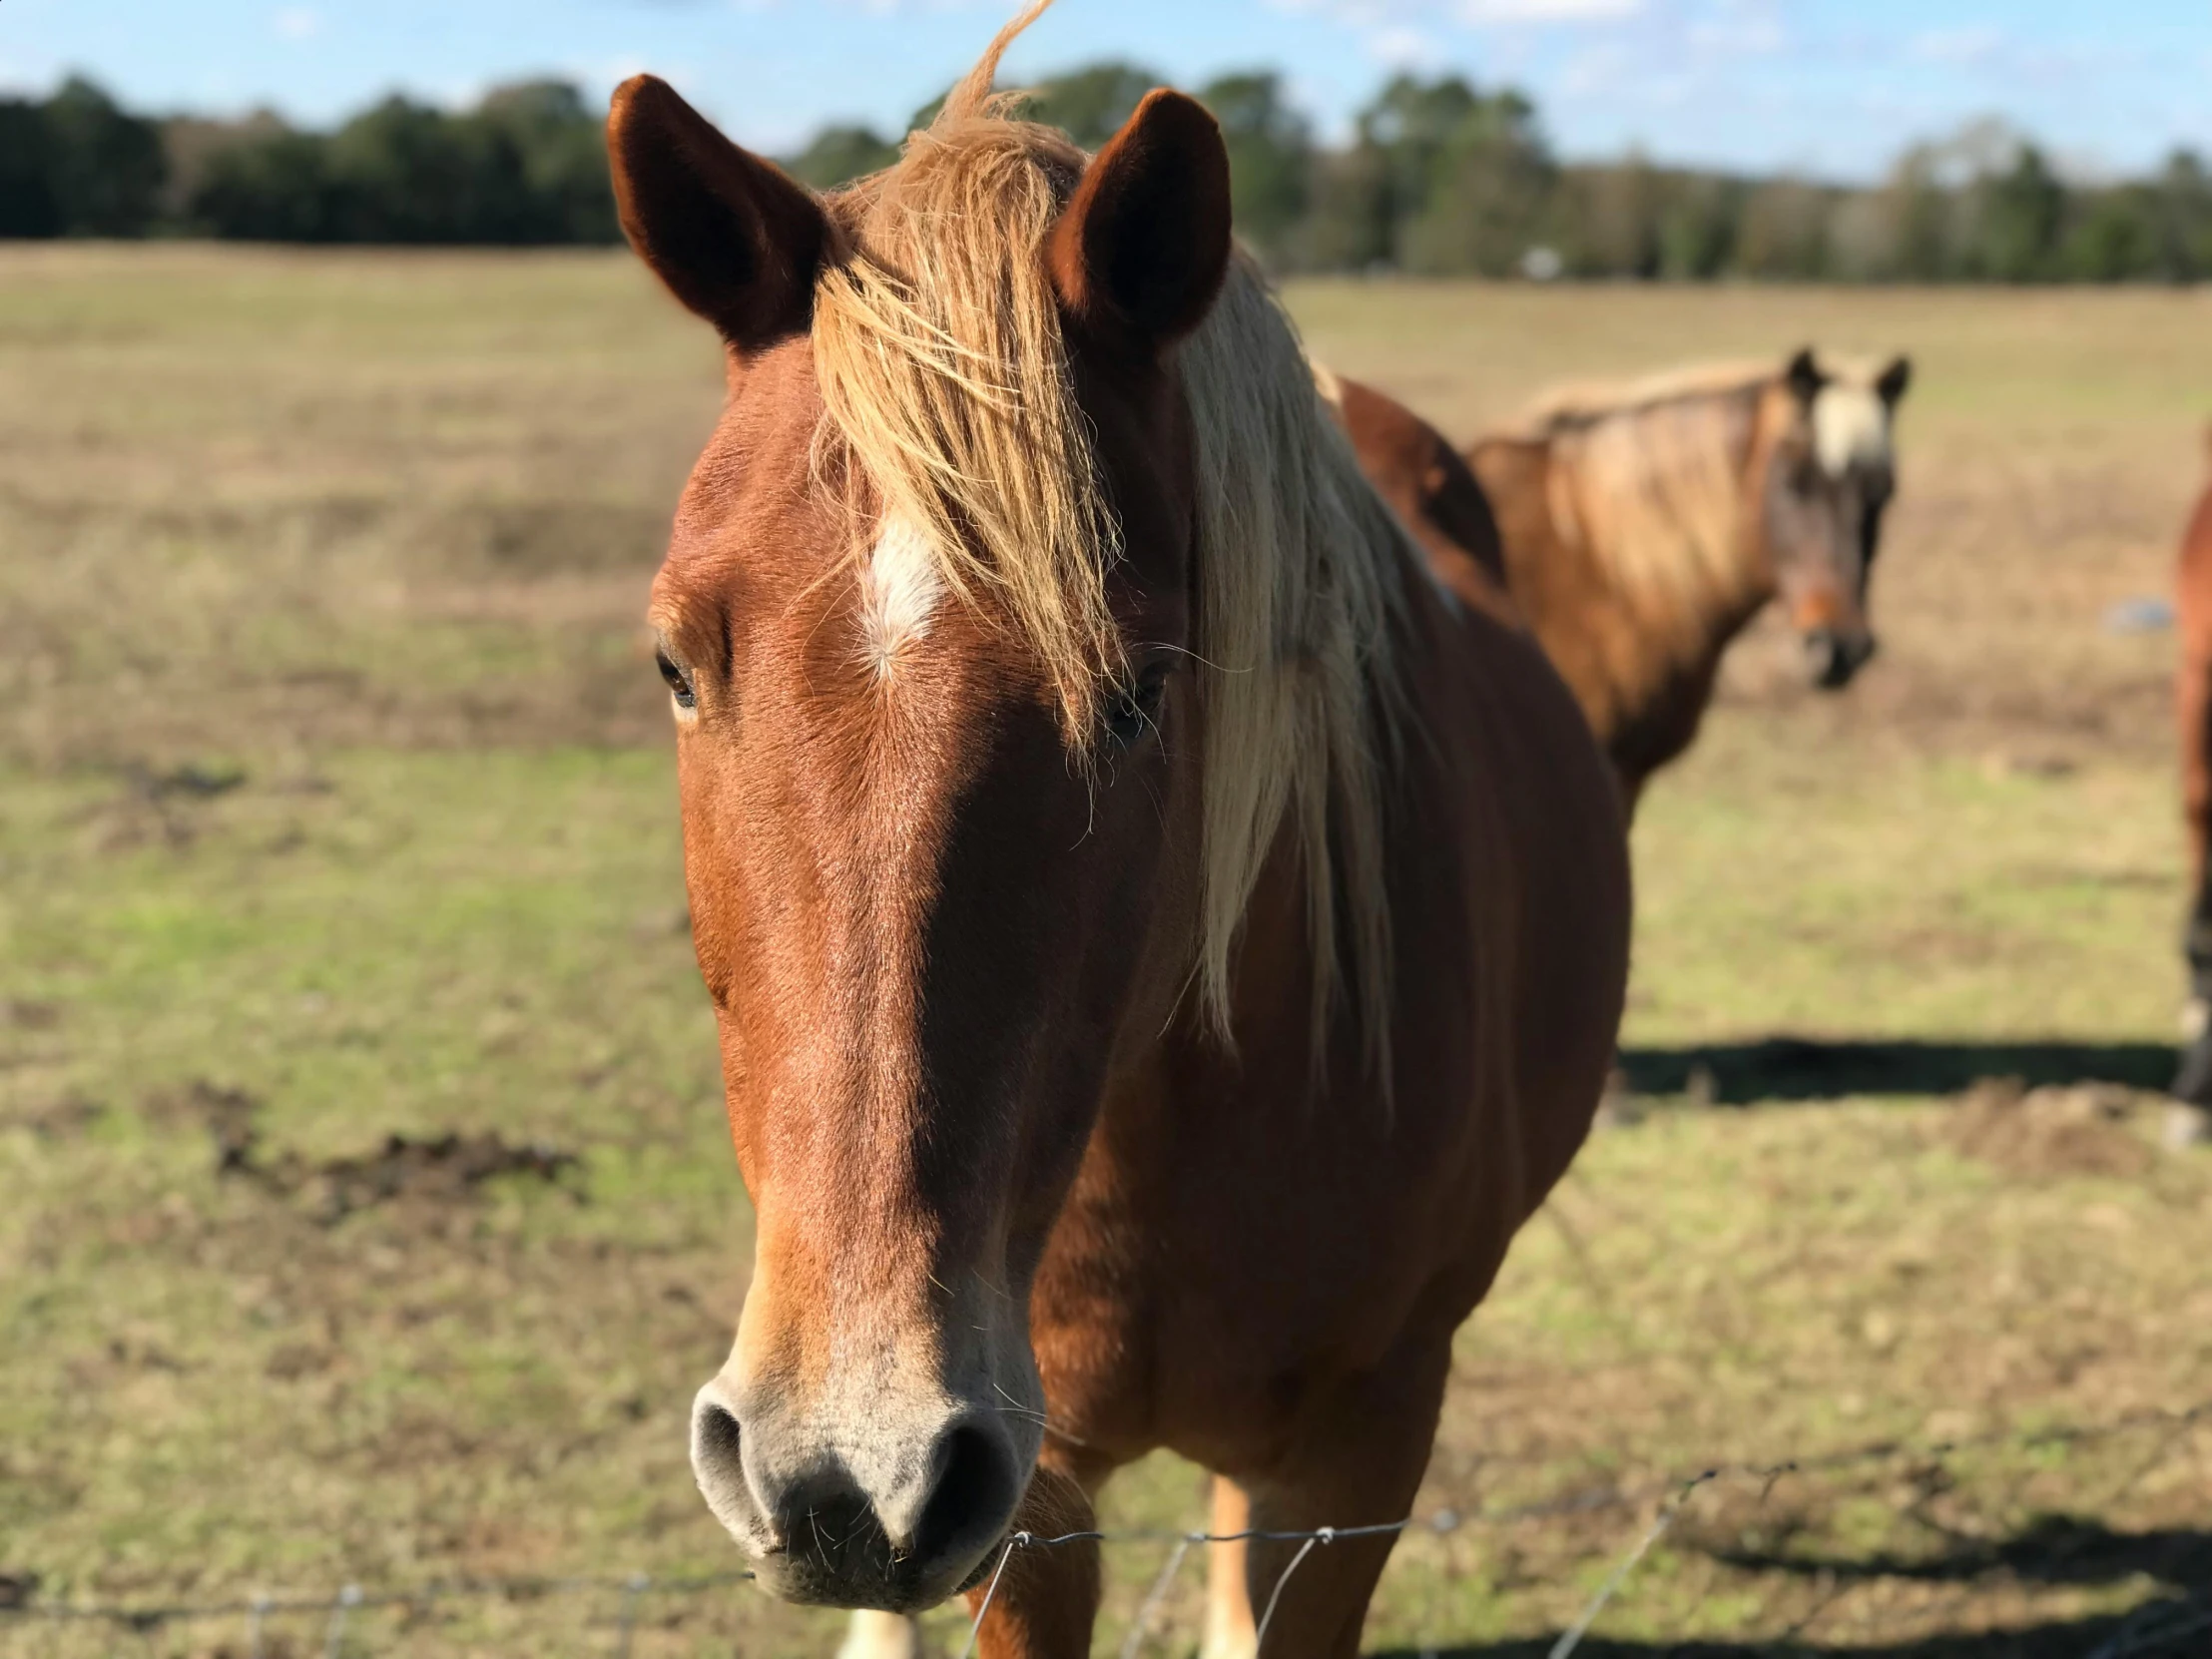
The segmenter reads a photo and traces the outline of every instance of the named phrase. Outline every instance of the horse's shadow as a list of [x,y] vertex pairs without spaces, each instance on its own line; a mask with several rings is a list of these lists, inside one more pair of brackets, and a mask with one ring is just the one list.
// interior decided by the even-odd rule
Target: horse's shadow
[[1989,1078],[2016,1078],[2028,1087],[2115,1084],[2143,1090],[2163,1090],[2173,1077],[2177,1051],[2169,1045],[2139,1042],[2007,1042],[1889,1040],[1825,1041],[1782,1035],[1745,1043],[1624,1049],[1619,1066],[1634,1094],[1659,1096],[1693,1094],[1714,1104],[1737,1105],[1759,1102],[1814,1102],[1856,1096],[1955,1094]]
[[[1574,1649],[1577,1659],[2079,1659],[2102,1651],[2124,1652],[2132,1659],[2180,1659],[2212,1653],[2212,1530],[2178,1528],[2124,1533],[2078,1517],[2044,1516],[2003,1540],[1961,1539],[1932,1556],[1827,1556],[1714,1549],[1711,1558],[1746,1570],[1816,1578],[1841,1587],[1882,1579],[1927,1583],[1965,1583],[1980,1580],[2047,1586],[2105,1586],[2140,1578],[2158,1582],[2164,1592],[2124,1613],[2094,1615],[1984,1631],[1931,1634],[1885,1643],[1849,1642],[1835,1645],[1801,1639],[1650,1641],[1587,1637]],[[1547,1659],[1556,1635],[1428,1650],[1442,1659]],[[1410,1649],[1388,1659],[1415,1659]]]

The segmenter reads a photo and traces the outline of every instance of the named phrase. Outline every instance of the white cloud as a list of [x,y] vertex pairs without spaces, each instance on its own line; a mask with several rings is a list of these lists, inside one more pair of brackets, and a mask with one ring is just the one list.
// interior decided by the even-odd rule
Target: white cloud
[[1390,26],[1412,28],[1420,19],[1474,27],[1502,24],[1539,25],[1618,21],[1644,15],[1649,0],[1265,0],[1274,9],[1294,14],[1326,16],[1357,27]]
[[1991,25],[1975,25],[1924,31],[1912,38],[1907,47],[1910,57],[1926,62],[1970,65],[1984,64],[1994,58],[2007,43],[2003,31]]
[[320,33],[324,21],[319,13],[308,7],[286,7],[276,12],[272,19],[272,28],[281,38],[293,41],[304,41]]
[[1439,54],[1435,43],[1421,29],[1408,25],[1387,25],[1371,32],[1366,43],[1370,56],[1392,69],[1408,69],[1427,66],[1437,61]]
[[1554,23],[1615,21],[1641,15],[1645,0],[1459,0],[1458,15],[1466,23]]
[[1781,53],[1788,44],[1787,33],[1775,12],[1733,6],[1721,15],[1702,18],[1690,23],[1685,36],[1692,49],[1709,55],[1734,57],[1769,56]]

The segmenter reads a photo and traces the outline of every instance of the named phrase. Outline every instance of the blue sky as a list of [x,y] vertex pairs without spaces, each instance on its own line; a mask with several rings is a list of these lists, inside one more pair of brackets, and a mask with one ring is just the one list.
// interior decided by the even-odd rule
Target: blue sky
[[[1015,52],[1008,80],[1108,54],[1136,59],[1187,85],[1230,67],[1276,65],[1326,131],[1338,131],[1390,67],[1461,71],[1486,84],[1508,79],[1534,92],[1556,144],[1568,156],[1613,155],[1634,144],[1665,159],[1860,178],[1878,173],[1904,143],[1995,113],[2039,136],[2076,169],[2111,173],[2144,167],[2183,142],[2212,152],[2212,6],[2205,0],[1062,0]],[[560,72],[601,93],[623,74],[646,67],[668,76],[744,142],[772,150],[791,146],[824,120],[859,118],[890,128],[973,59],[1009,0],[0,0],[0,87],[42,89],[68,68],[86,69],[136,106],[230,112],[267,104],[306,122],[325,122],[394,87],[448,102],[527,73]]]

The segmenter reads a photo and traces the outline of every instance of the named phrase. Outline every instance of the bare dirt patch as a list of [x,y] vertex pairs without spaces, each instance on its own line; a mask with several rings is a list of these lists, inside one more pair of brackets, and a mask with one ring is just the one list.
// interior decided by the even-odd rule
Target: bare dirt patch
[[2147,1174],[2159,1155],[2141,1127],[2163,1110],[2163,1099],[2112,1085],[2028,1088],[2017,1078],[1988,1080],[1967,1093],[1957,1105],[1952,1142],[1963,1154],[1984,1160],[2015,1177],[2039,1179],[2080,1175],[2132,1178]]

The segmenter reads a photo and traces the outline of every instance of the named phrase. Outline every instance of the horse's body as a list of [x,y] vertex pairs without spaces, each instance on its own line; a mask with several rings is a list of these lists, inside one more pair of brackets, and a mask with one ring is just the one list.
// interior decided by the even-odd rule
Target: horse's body
[[[694,1408],[694,1467],[711,1506],[781,1595],[903,1614],[1003,1569],[981,1636],[992,1656],[1085,1654],[1099,1593],[1095,1545],[1003,1551],[1008,1530],[1074,1531],[1113,1468],[1165,1445],[1216,1471],[1216,1521],[1295,1530],[1402,1517],[1427,1460],[1455,1332],[1584,1136],[1611,1057],[1626,975],[1627,863],[1615,788],[1572,700],[1530,636],[1434,583],[1326,415],[1287,323],[1229,245],[1226,156],[1198,106],[1156,93],[1094,162],[985,102],[997,46],[892,172],[823,202],[726,142],[657,81],[624,87],[609,128],[625,225],[643,257],[730,344],[730,402],[688,490],[652,609],[678,711],[688,876],[701,964],[719,1014],[733,1135],[759,1217],[755,1275],[735,1349]],[[1320,1549],[1286,1585],[1268,1653],[1354,1653],[1386,1538]],[[1251,1597],[1274,1587],[1294,1545],[1218,1546],[1210,1647],[1251,1649]]]
[[2191,992],[2184,1053],[2173,1091],[2177,1099],[2197,1115],[2175,1117],[2177,1136],[2203,1140],[2212,1129],[2212,484],[2208,486],[2195,507],[2182,542],[2176,585],[2177,652],[2176,699],[2183,801],[2189,843],[2192,901],[2185,942]]
[[1363,471],[1420,544],[1431,571],[1465,601],[1480,608],[1492,607],[1509,582],[1498,526],[1489,501],[1467,463],[1442,434],[1409,409],[1371,386],[1319,368],[1316,381],[1354,445]]
[[[1910,375],[1902,359],[1879,374],[1819,363],[1806,351],[1786,367],[1705,368],[1621,387],[1561,391],[1515,426],[1479,439],[1466,454],[1499,532],[1506,585],[1606,747],[1632,808],[1649,777],[1689,747],[1703,718],[1726,646],[1778,594],[1802,638],[1814,682],[1831,690],[1847,683],[1873,652],[1865,589],[1893,479],[1891,419]],[[1340,405],[1365,467],[1401,513],[1463,490],[1417,486],[1434,433],[1386,398],[1347,381]]]

